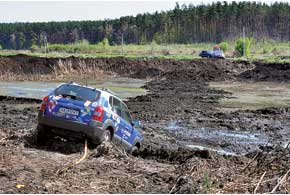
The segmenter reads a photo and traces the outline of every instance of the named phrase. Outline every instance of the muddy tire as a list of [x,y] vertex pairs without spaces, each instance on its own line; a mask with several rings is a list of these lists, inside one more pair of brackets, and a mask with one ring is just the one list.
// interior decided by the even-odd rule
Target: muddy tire
[[139,148],[137,146],[133,146],[130,151],[130,155],[131,154],[135,156],[139,153]]
[[45,145],[50,138],[51,138],[51,134],[50,129],[45,126],[41,125],[38,125],[37,128],[36,142],[37,146],[41,146]]
[[112,139],[112,137],[111,133],[108,129],[106,130],[105,130],[103,134],[101,139],[101,143],[110,143]]

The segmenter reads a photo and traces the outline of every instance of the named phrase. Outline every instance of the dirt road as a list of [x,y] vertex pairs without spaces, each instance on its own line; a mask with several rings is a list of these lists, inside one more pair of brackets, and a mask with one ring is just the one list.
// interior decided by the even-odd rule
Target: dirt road
[[[226,60],[197,60],[193,61],[161,60],[96,59],[98,60],[69,58],[60,60],[67,61],[76,67],[69,71],[75,71],[79,68],[76,64],[82,61],[89,67],[94,67],[99,73],[123,75],[140,78],[152,78],[145,87],[149,90],[149,94],[130,99],[128,105],[135,118],[141,119],[142,124],[141,129],[144,136],[144,144],[143,149],[138,156],[134,157],[126,154],[118,147],[112,146],[100,153],[100,149],[90,149],[88,158],[78,165],[61,174],[56,174],[58,170],[63,168],[81,157],[83,150],[83,142],[65,140],[58,138],[49,141],[47,145],[41,148],[35,146],[35,134],[36,118],[39,101],[28,99],[0,97],[0,177],[0,192],[5,193],[253,193],[255,190],[260,193],[272,191],[279,181],[289,170],[290,150],[284,147],[288,142],[290,114],[289,108],[267,108],[259,110],[249,111],[221,112],[218,108],[218,100],[229,95],[228,92],[209,88],[207,81],[249,81],[254,82],[262,80],[277,82],[288,82],[288,74],[283,73],[290,70],[290,64],[274,64],[264,65],[260,63],[239,62]],[[39,73],[38,79],[51,78],[56,75],[53,66],[59,66],[59,59],[43,59],[21,56],[9,58],[1,58],[0,63],[3,79],[12,74],[17,78],[36,79],[35,75]],[[290,187],[289,178],[285,180],[275,191],[287,193]],[[267,171],[261,183],[259,180],[265,171]],[[18,64],[22,63],[22,68],[17,70]]]

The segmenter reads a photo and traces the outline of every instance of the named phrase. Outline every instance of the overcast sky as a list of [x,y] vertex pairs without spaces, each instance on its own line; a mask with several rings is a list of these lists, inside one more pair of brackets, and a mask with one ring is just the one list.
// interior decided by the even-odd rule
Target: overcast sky
[[[188,3],[199,4],[205,4],[213,2],[215,0],[191,1],[165,0],[145,1],[140,0],[138,1],[127,1],[123,0],[115,1],[110,1],[105,1],[0,1],[0,22],[31,22],[54,21],[81,20],[98,20],[107,18],[111,19],[118,18],[122,16],[132,15],[134,16],[138,14],[147,12],[152,13],[163,10],[164,11],[174,9],[176,2],[190,4]],[[275,1],[272,0],[259,0],[259,2],[265,2],[270,3]],[[280,0],[279,1],[287,2],[290,0]]]

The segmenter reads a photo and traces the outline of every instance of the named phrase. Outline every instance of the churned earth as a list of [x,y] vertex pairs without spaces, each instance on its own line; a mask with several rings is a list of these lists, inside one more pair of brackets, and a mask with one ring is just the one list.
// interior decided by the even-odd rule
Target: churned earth
[[145,86],[149,93],[129,99],[127,103],[134,117],[140,119],[142,124],[140,128],[144,137],[143,148],[137,156],[128,155],[119,147],[114,145],[89,148],[87,159],[63,172],[58,172],[82,157],[84,151],[84,140],[67,140],[57,137],[49,141],[46,146],[40,147],[35,146],[35,129],[37,121],[37,113],[40,100],[26,98],[0,97],[0,169],[0,193],[254,193],[275,192],[290,193],[289,171],[290,151],[288,147],[290,126],[290,109],[285,105],[281,107],[267,107],[259,109],[221,110],[220,100],[234,97],[230,91],[209,87],[209,82],[264,82],[289,83],[287,71],[290,71],[290,64],[265,64],[261,62],[255,62],[224,60],[171,60],[149,59],[130,60],[122,58],[106,59],[82,59],[76,58],[52,59],[21,56],[0,57],[1,80],[66,80],[75,72],[87,72],[91,76],[103,75],[124,76],[148,80]]

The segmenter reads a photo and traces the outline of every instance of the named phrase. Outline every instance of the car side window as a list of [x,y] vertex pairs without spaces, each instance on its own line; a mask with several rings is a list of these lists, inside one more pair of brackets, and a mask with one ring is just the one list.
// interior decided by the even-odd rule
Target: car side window
[[101,102],[101,103],[105,108],[109,108],[108,103],[108,102],[105,97],[102,97]]
[[113,107],[112,105],[113,110],[115,110],[117,114],[121,117],[122,117],[122,111],[121,104],[120,100],[117,99],[113,97]]
[[132,119],[128,109],[126,105],[123,103],[122,104],[122,118],[128,122],[130,125],[132,123]]
[[109,103],[111,107],[112,109],[113,107],[113,97],[111,95],[109,98]]

